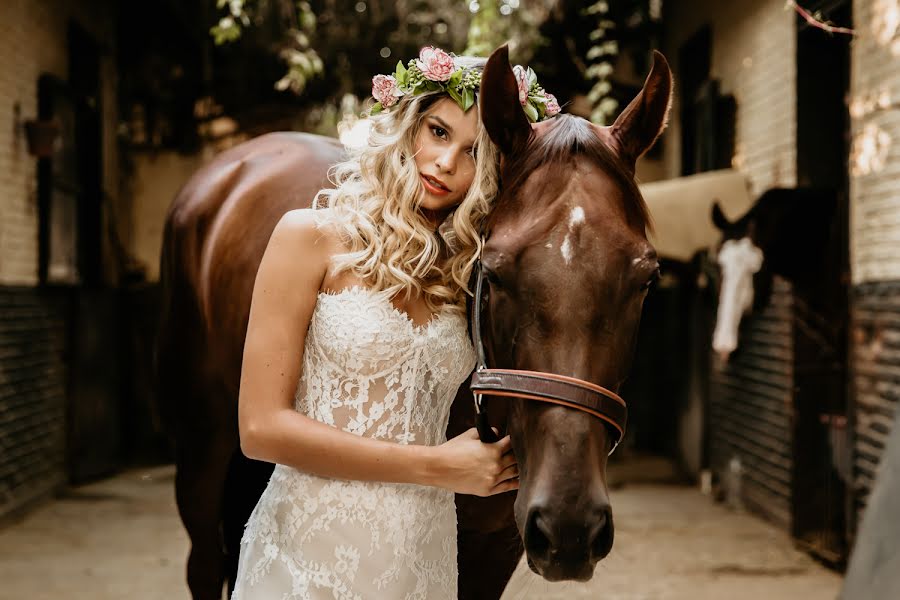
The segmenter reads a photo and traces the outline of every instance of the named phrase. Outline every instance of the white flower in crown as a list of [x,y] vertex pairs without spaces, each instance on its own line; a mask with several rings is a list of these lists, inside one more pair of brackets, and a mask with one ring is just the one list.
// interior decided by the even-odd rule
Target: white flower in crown
[[546,104],[545,113],[547,117],[552,117],[558,114],[561,109],[556,98],[553,94],[546,93]]
[[441,49],[433,47],[423,47],[420,53],[417,65],[423,76],[430,81],[441,82],[449,80],[456,67],[451,56]]
[[529,79],[526,69],[520,65],[516,65],[512,68],[517,82],[519,99],[520,103],[523,107],[526,103],[528,98],[530,86]]
[[373,79],[372,96],[386,108],[394,105],[402,94],[397,85],[397,81],[393,76],[387,75],[376,75]]

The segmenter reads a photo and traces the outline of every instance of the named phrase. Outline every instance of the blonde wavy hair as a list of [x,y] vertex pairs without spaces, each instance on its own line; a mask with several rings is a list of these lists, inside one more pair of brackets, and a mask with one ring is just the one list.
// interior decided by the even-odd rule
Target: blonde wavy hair
[[[480,232],[498,191],[498,152],[479,121],[475,144],[475,175],[467,194],[436,232],[419,211],[422,196],[420,179],[414,159],[416,137],[425,118],[438,101],[449,96],[442,91],[403,96],[393,110],[372,116],[368,145],[354,152],[348,160],[333,167],[329,178],[337,187],[320,191],[313,206],[330,208],[328,222],[335,224],[348,252],[334,257],[333,273],[351,271],[369,287],[390,297],[403,293],[407,299],[421,295],[432,312],[441,309],[463,311],[470,273],[481,249]],[[455,56],[457,66],[483,68],[484,59]]]

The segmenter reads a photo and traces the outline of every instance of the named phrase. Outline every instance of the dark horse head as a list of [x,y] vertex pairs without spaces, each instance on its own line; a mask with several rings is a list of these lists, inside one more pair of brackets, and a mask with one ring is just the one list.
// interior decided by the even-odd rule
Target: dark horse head
[[[483,73],[481,113],[485,127],[501,151],[501,193],[488,224],[482,262],[489,282],[483,338],[491,367],[537,371],[577,378],[616,391],[629,370],[645,295],[658,270],[656,252],[647,240],[648,212],[634,180],[635,160],[654,143],[666,123],[672,85],[671,73],[663,56],[655,52],[653,68],[642,90],[611,127],[600,127],[568,114],[531,126],[519,105],[517,84],[504,46],[491,56]],[[590,580],[597,562],[609,554],[613,541],[613,523],[605,472],[614,437],[601,419],[568,407],[517,399],[509,405],[508,426],[520,469],[520,486],[514,512],[532,570],[549,580]]]
[[796,293],[818,310],[827,310],[839,305],[833,296],[843,294],[840,279],[834,275],[841,262],[840,219],[835,219],[839,197],[835,190],[814,188],[773,188],[764,192],[746,214],[732,222],[727,219],[717,202],[713,205],[711,217],[714,224],[723,233],[716,257],[721,272],[716,326],[713,338],[713,348],[724,363],[737,347],[739,326],[743,316],[766,305],[771,295],[773,274],[790,281]]

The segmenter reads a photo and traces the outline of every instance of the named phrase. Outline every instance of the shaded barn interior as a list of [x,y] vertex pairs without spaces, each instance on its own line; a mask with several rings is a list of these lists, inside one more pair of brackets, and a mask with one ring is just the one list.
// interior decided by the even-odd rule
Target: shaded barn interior
[[[674,459],[687,479],[698,480],[702,470],[710,469],[719,496],[774,521],[821,560],[839,566],[846,560],[858,505],[852,479],[871,481],[875,462],[857,451],[857,468],[853,470],[852,424],[848,376],[849,273],[847,144],[849,123],[845,99],[849,89],[850,39],[825,36],[797,18],[797,186],[831,190],[836,196],[836,210],[820,228],[829,236],[820,260],[810,265],[811,276],[797,275],[775,276],[763,302],[741,324],[738,349],[724,365],[710,352],[717,300],[717,268],[712,257],[701,254],[669,264],[661,285],[646,301],[634,367],[624,393],[632,408],[630,448],[635,452],[662,455]],[[710,109],[709,53],[709,32],[703,29],[683,46],[681,55],[682,107],[682,174],[687,176],[716,168],[718,157],[731,155],[715,144],[729,138],[734,113],[729,102],[717,100]],[[879,455],[890,416],[878,407],[859,406],[866,424],[871,457]],[[842,23],[851,23],[850,2],[830,2],[828,17]],[[858,318],[867,319],[875,310],[858,306]]]

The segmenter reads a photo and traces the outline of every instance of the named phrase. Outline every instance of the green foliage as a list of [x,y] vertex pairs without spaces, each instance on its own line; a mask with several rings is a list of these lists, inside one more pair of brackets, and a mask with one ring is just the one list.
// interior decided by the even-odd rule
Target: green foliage
[[548,42],[540,35],[539,28],[555,4],[556,0],[477,0],[468,3],[469,10],[473,12],[468,31],[468,41],[464,54],[478,56],[487,56],[496,48],[505,43],[509,44],[511,53],[518,62],[527,63],[539,47]]
[[244,0],[217,0],[217,9],[221,10],[227,8],[228,14],[221,17],[218,23],[210,29],[210,33],[213,37],[216,45],[220,45],[238,40],[241,36],[243,27],[250,25],[250,19],[244,7]]
[[[289,28],[279,55],[287,66],[287,72],[274,84],[275,88],[282,91],[289,90],[299,95],[303,92],[311,78],[323,75],[325,66],[318,54],[312,47],[310,39],[315,32],[316,17],[309,3],[302,0],[298,0],[293,3],[296,26]],[[227,14],[221,17],[217,25],[210,29],[210,33],[217,45],[233,42],[241,38],[243,27],[250,25],[252,7],[248,7],[246,0],[217,0],[217,6],[219,10],[227,9]]]
[[595,23],[589,37],[590,45],[584,57],[587,64],[584,75],[592,85],[587,97],[592,107],[591,120],[601,124],[609,124],[618,111],[618,102],[613,95],[615,87],[611,81],[620,53],[629,52],[638,71],[643,68],[642,64],[649,55],[649,50],[659,41],[662,0],[599,0],[592,3],[581,12],[584,17],[594,19]]
[[506,39],[504,28],[505,22],[501,20],[497,0],[480,0],[475,3],[478,7],[470,23],[467,46],[463,54],[478,56],[486,56],[495,48],[502,44]]
[[613,64],[617,57],[619,49],[618,44],[615,40],[609,39],[616,25],[614,21],[609,18],[609,5],[605,0],[601,0],[585,8],[582,14],[597,18],[597,23],[590,35],[590,39],[593,44],[589,49],[585,57],[586,61],[590,63],[585,72],[585,77],[593,83],[587,97],[592,106],[591,120],[602,125],[609,124],[618,107],[618,103],[610,94],[612,87],[610,80],[613,70]]

